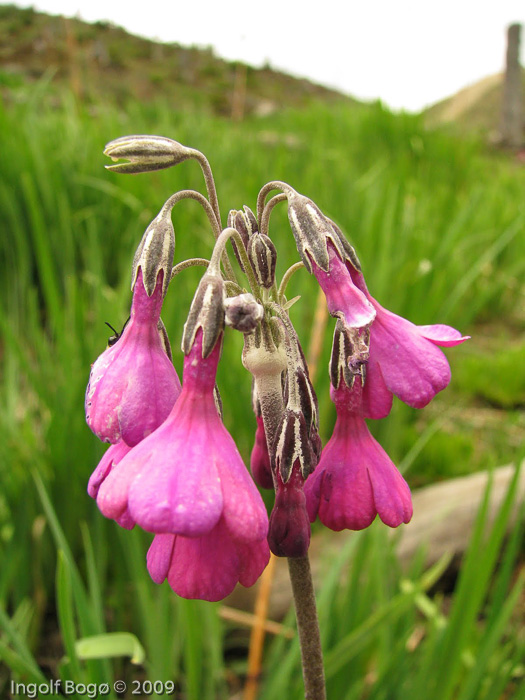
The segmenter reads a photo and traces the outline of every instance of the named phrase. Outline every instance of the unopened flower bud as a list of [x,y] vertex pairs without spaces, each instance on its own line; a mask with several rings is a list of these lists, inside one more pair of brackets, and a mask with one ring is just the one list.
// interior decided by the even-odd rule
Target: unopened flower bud
[[331,221],[325,217],[315,203],[308,198],[291,189],[287,195],[288,201],[288,216],[292,230],[301,259],[308,271],[312,273],[312,259],[323,271],[328,272],[329,266],[329,256],[327,246],[328,238],[332,241],[340,258],[344,259],[344,251],[339,237],[335,230]]
[[226,299],[224,303],[225,313],[225,324],[237,330],[246,333],[250,333],[258,326],[264,315],[264,308],[256,300],[252,294],[245,293],[240,295]]
[[200,282],[195,294],[184,328],[182,342],[182,349],[185,355],[189,354],[194,343],[197,331],[200,327],[203,333],[202,348],[202,357],[205,358],[209,356],[222,332],[224,327],[224,283],[220,276],[206,272]]
[[130,135],[113,140],[106,145],[103,153],[114,160],[125,159],[129,162],[106,166],[110,170],[121,173],[142,173],[167,168],[178,164],[191,157],[195,154],[194,149],[190,149],[175,141],[168,138],[151,135]]
[[258,284],[267,289],[273,286],[275,279],[275,273],[277,256],[277,252],[273,243],[267,235],[256,233],[249,239],[247,251]]
[[[248,247],[249,238],[258,231],[257,221],[252,211],[246,205],[243,207],[245,211],[231,210],[228,215],[227,226],[235,229],[240,234],[245,249],[249,248]],[[237,259],[242,270],[245,271],[243,262],[238,250],[236,242],[232,240],[232,245]]]
[[142,271],[142,278],[145,290],[150,297],[153,293],[160,270],[164,270],[163,281],[163,295],[166,294],[171,278],[171,272],[175,247],[175,236],[171,218],[171,207],[165,205],[147,228],[137,249],[134,257],[132,269],[132,281],[131,288],[134,288],[137,278],[139,267]]
[[277,556],[296,557],[306,556],[309,546],[311,529],[306,504],[306,498],[303,490],[304,480],[297,465],[294,466],[291,476],[285,484],[277,473],[277,484],[275,502],[270,518],[268,540],[271,551]]

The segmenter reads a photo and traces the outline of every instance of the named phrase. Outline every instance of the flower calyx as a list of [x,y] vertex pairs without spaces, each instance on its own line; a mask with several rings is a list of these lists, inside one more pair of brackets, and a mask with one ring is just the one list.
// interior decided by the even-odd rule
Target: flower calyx
[[224,308],[225,296],[224,283],[221,276],[212,270],[205,273],[202,277],[193,299],[187,319],[184,327],[181,347],[185,355],[189,354],[194,344],[198,329],[202,329],[202,357],[205,358],[209,356],[222,334],[224,327],[225,312]]
[[159,272],[163,270],[163,295],[165,296],[170,282],[175,246],[175,235],[171,217],[171,205],[166,203],[158,214],[148,226],[136,251],[132,267],[132,281],[131,288],[133,289],[136,283],[139,269],[142,269],[142,281],[147,294],[151,297],[155,288]]
[[342,378],[348,388],[352,388],[357,375],[364,381],[366,374],[366,365],[369,359],[370,331],[368,327],[360,328],[353,328],[345,326],[339,318],[335,327],[331,356],[329,364],[329,373],[332,387],[338,389]]
[[328,272],[329,266],[328,239],[332,242],[341,260],[345,259],[345,250],[338,234],[332,222],[324,215],[316,204],[310,199],[290,188],[287,193],[288,205],[288,216],[298,251],[302,261],[309,272],[313,274],[312,259],[323,271]]

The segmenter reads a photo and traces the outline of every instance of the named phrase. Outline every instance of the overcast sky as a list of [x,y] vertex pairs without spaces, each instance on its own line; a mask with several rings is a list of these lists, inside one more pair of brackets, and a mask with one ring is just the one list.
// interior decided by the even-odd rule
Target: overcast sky
[[[490,74],[500,72],[504,67],[506,27],[513,22],[525,23],[525,0],[376,0],[320,0],[316,3],[305,0],[285,0],[275,3],[253,2],[249,0],[148,0],[140,2],[113,0],[15,0],[15,4],[54,14],[79,17],[87,21],[109,20],[137,35],[183,45],[213,46],[216,54],[228,59],[239,59],[255,66],[268,62],[272,67],[334,87],[362,99],[381,99],[393,109],[419,110]],[[522,30],[522,65],[524,61],[525,30]]]

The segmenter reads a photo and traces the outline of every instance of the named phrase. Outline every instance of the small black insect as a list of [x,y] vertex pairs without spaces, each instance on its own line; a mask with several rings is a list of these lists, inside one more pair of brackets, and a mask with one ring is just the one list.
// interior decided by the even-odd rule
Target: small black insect
[[130,320],[129,316],[120,332],[120,333],[110,324],[107,322],[104,323],[114,332],[114,335],[110,336],[108,340],[108,347],[115,345],[120,338]]

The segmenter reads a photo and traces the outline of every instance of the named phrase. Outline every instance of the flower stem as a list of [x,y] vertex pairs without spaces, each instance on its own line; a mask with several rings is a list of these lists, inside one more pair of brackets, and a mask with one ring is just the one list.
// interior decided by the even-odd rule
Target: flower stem
[[295,558],[288,558],[288,564],[294,599],[301,652],[304,687],[306,700],[326,700],[326,695],[323,660],[318,619],[313,584],[308,556]]

